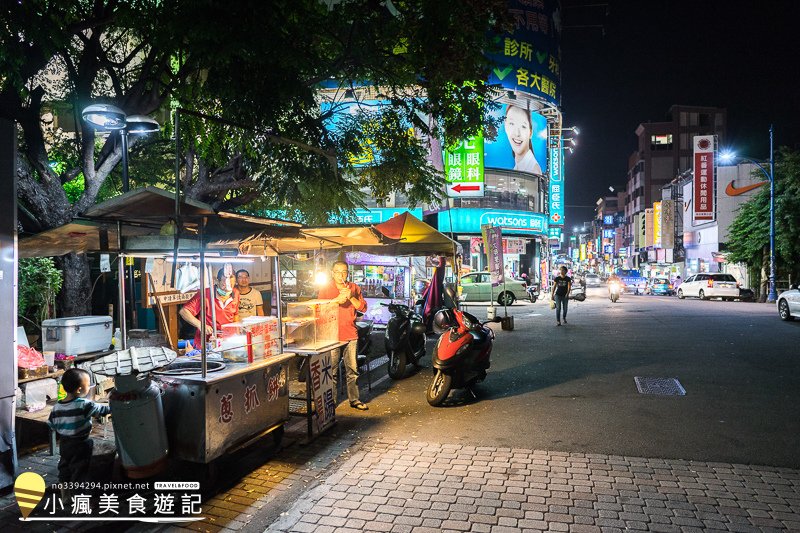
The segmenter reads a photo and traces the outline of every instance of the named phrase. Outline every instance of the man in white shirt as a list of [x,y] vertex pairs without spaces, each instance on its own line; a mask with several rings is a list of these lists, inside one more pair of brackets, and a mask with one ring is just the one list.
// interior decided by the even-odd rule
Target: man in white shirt
[[236,272],[237,287],[240,295],[239,306],[239,315],[241,319],[253,316],[264,316],[263,301],[261,293],[257,290],[250,286],[250,276],[248,270],[242,269]]

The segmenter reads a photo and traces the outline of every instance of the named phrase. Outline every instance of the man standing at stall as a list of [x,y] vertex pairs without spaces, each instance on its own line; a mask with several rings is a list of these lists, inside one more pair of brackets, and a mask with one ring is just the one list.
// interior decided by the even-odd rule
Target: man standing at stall
[[[210,289],[206,289],[206,329],[207,337],[215,336],[217,329],[225,324],[239,321],[239,294],[235,287],[235,279],[231,265],[226,265],[218,271],[214,288],[214,295],[212,299]],[[184,320],[197,329],[194,340],[194,347],[199,350],[201,346],[201,322],[198,317],[201,311],[200,291],[198,291],[181,309],[179,313]],[[214,317],[217,321],[214,326]]]
[[260,291],[253,288],[250,284],[250,273],[245,269],[241,269],[236,272],[236,285],[239,295],[239,315],[241,319],[247,318],[253,316],[264,316],[263,299]]
[[320,289],[318,297],[336,302],[339,306],[338,320],[339,340],[348,343],[340,350],[336,350],[337,354],[332,362],[333,368],[338,369],[339,359],[343,351],[346,375],[348,399],[352,408],[364,411],[368,410],[368,406],[360,400],[357,382],[358,375],[357,358],[357,343],[358,335],[355,323],[357,312],[366,312],[367,304],[363,297],[361,289],[354,283],[348,281],[348,264],[343,261],[336,261],[332,267],[332,282]]

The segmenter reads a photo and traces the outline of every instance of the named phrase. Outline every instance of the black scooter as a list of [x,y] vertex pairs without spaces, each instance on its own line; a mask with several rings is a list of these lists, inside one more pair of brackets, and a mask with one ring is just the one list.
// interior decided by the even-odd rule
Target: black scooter
[[[382,303],[381,305],[387,306],[392,316],[388,321],[385,333],[385,345],[387,354],[389,358],[388,375],[393,379],[399,379],[404,378],[406,366],[410,363],[419,368],[419,361],[426,354],[425,345],[426,338],[425,333],[426,328],[421,315],[406,305],[392,302],[388,304]],[[383,287],[382,292],[387,297],[391,297],[387,288]]]
[[360,313],[355,323],[358,335],[357,346],[357,355],[366,357],[371,352],[372,344],[371,336],[373,329],[374,321],[370,320],[363,320],[362,316]]

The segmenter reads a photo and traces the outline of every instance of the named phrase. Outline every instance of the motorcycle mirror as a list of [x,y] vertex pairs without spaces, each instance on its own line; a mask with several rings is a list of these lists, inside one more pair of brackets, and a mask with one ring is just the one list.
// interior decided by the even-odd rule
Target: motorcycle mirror
[[497,323],[501,323],[502,321],[502,317],[498,316],[495,316],[492,320],[492,322]]

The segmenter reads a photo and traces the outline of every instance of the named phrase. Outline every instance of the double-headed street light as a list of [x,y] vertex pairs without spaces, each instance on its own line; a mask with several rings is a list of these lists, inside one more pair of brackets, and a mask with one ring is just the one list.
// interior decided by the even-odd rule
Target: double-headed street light
[[[128,163],[128,134],[142,135],[156,132],[160,130],[160,125],[155,119],[142,115],[127,115],[118,107],[108,104],[92,104],[82,110],[82,119],[97,129],[110,132],[119,131],[122,142],[122,193],[129,192]],[[126,319],[124,311],[125,292],[123,280],[125,279],[124,266],[120,260],[119,267],[119,300],[120,306],[119,321],[121,330],[126,332]],[[135,285],[132,271],[129,272],[131,303],[135,303]],[[131,305],[131,315],[133,327],[139,327],[134,305]],[[118,221],[118,244],[121,252],[121,225]],[[122,349],[127,348],[127,339],[123,333],[122,344]]]
[[160,131],[160,125],[155,119],[142,115],[126,115],[122,110],[115,106],[107,104],[92,104],[82,111],[83,119],[98,129],[108,131],[120,131],[122,143],[122,191],[127,193],[129,189],[128,166],[128,134],[143,135]]
[[773,125],[770,125],[769,131],[770,139],[770,148],[769,171],[759,162],[753,158],[742,156],[738,156],[731,152],[721,154],[720,158],[723,162],[727,162],[739,159],[752,163],[768,178],[770,185],[770,234],[769,236],[770,256],[769,290],[767,298],[768,303],[777,301],[777,295],[775,283],[776,277],[775,242],[775,191],[774,168],[773,129]]

